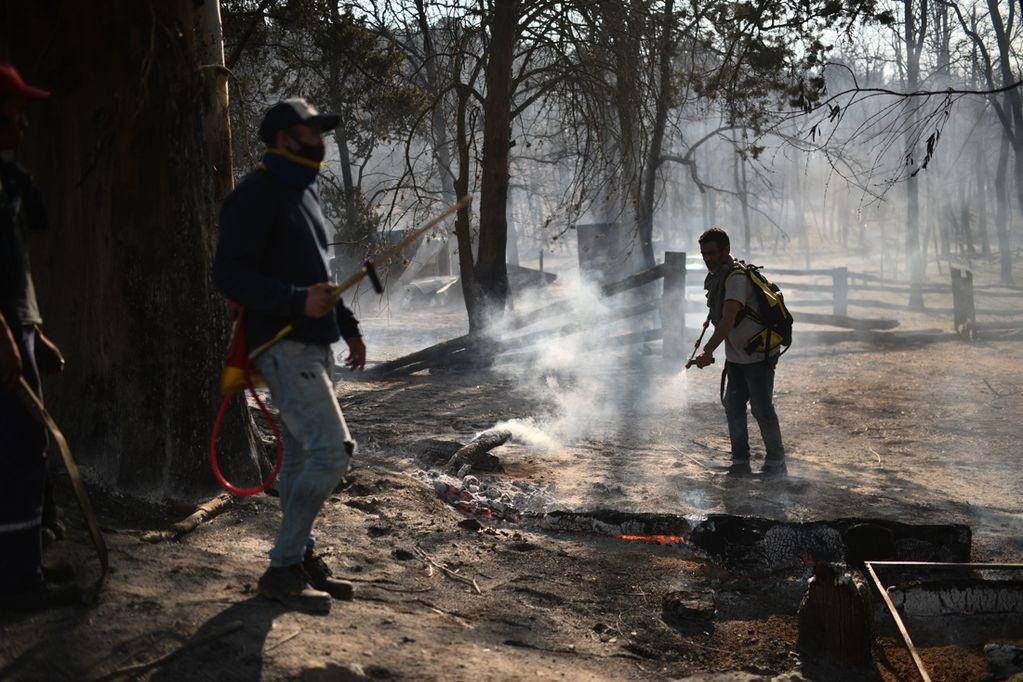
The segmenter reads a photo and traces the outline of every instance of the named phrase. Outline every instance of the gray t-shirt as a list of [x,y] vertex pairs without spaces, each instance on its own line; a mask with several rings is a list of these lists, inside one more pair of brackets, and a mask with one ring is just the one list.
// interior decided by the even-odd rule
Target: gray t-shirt
[[13,327],[34,325],[42,322],[36,298],[26,242],[26,232],[30,229],[45,229],[45,220],[39,195],[27,173],[14,163],[0,159],[0,310],[9,326]]
[[[761,325],[755,322],[746,314],[724,340],[726,361],[738,364],[748,364],[764,361],[765,357],[763,352],[747,353],[745,349],[751,338],[765,328]],[[739,269],[729,274],[725,282],[725,301],[732,300],[737,301],[744,305],[746,310],[752,310],[754,314],[759,314],[759,308],[757,300],[748,276]],[[776,347],[769,353],[772,357],[780,352],[780,348]]]

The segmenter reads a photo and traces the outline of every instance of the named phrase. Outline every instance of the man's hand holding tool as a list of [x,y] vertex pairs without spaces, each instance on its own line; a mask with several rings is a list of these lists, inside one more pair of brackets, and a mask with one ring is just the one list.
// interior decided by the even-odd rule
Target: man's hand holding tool
[[715,362],[713,355],[705,350],[705,351],[696,356],[689,359],[684,367],[687,369],[695,365],[696,367],[701,369]]
[[318,319],[327,315],[337,305],[337,299],[333,294],[337,284],[330,282],[322,282],[311,286],[307,291],[304,309],[304,313],[308,318]]

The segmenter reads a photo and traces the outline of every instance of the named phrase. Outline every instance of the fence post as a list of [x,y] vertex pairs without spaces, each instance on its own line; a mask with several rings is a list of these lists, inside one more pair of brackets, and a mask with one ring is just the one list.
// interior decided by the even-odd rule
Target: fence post
[[833,314],[837,316],[847,316],[848,296],[848,267],[841,267],[832,269],[833,287]]
[[538,261],[539,263],[539,270],[540,274],[541,282],[543,281],[544,267],[544,250],[541,248],[539,251]]
[[664,274],[661,307],[661,318],[663,338],[663,358],[670,363],[681,363],[685,356],[684,334],[685,330],[686,253],[666,251],[664,258],[663,270]]
[[954,329],[956,333],[964,334],[972,339],[975,335],[976,321],[972,272],[965,269],[950,267],[954,314]]

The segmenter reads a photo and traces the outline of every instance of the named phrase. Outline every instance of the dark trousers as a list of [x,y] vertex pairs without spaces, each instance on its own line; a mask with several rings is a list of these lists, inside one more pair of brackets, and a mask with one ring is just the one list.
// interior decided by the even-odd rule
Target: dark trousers
[[760,361],[749,364],[725,363],[726,386],[722,398],[726,413],[733,460],[749,460],[750,451],[747,421],[747,402],[759,426],[766,450],[766,459],[776,461],[784,460],[784,450],[778,417],[773,405],[773,390],[775,370],[778,358],[774,357],[765,362]]
[[[46,473],[46,454],[47,436],[44,428],[29,414],[16,393],[6,388],[0,388],[0,516],[0,591],[17,591],[40,580],[42,507]],[[29,327],[12,328],[23,362],[23,375],[29,384],[41,397],[41,387],[34,355],[35,331]]]

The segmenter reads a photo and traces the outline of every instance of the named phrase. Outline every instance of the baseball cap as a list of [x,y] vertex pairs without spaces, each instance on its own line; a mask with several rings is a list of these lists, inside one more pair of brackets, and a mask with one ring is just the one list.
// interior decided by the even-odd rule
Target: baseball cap
[[34,99],[43,99],[50,96],[50,92],[46,90],[27,85],[18,72],[12,65],[6,64],[0,64],[0,96],[12,95],[31,100]]
[[277,103],[266,112],[259,128],[259,136],[267,146],[273,146],[277,131],[288,129],[295,124],[302,123],[317,128],[322,132],[336,128],[340,120],[340,116],[336,114],[321,113],[311,104],[303,98],[290,98]]

